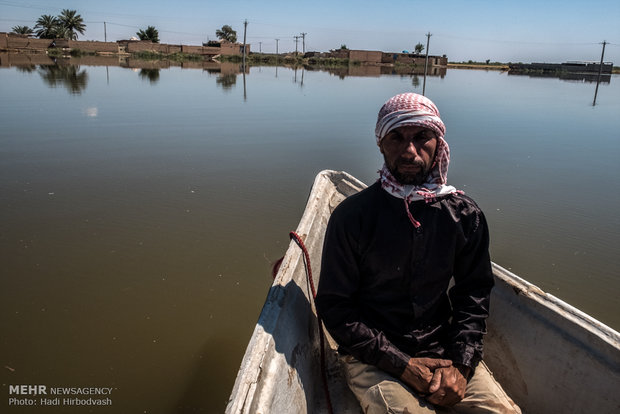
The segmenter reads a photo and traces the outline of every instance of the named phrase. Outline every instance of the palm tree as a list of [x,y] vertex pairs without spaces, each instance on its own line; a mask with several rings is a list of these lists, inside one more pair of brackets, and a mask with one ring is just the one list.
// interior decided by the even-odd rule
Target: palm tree
[[153,26],[148,26],[146,30],[141,29],[136,33],[140,39],[141,40],[149,40],[154,43],[159,43],[159,41],[158,30]]
[[36,21],[36,25],[34,27],[36,36],[43,39],[53,39],[57,37],[58,19],[51,15],[43,15]]
[[83,22],[83,18],[78,14],[76,10],[72,10],[64,9],[58,17],[59,26],[63,29],[61,38],[64,37],[73,40],[77,40],[78,37],[76,31],[83,35],[86,28],[85,24]]
[[33,29],[32,29],[28,26],[21,26],[20,25],[12,27],[12,32],[18,34],[22,34],[29,35],[33,33]]
[[224,25],[221,29],[216,30],[216,35],[219,39],[228,41],[234,44],[237,40],[237,35],[236,31],[232,29],[232,27],[228,25]]

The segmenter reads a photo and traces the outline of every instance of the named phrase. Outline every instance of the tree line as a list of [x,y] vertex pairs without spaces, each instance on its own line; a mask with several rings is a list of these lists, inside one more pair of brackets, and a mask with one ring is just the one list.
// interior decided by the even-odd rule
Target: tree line
[[[136,33],[140,40],[150,41],[154,43],[159,43],[159,33],[155,26],[149,26],[145,29],[141,29]],[[234,43],[237,41],[237,35],[236,31],[232,29],[231,25],[225,25],[220,29],[216,29],[216,35],[219,39],[227,41]]]
[[[40,16],[37,20],[33,28],[26,25],[19,25],[12,27],[12,32],[17,34],[32,35],[42,39],[64,39],[77,40],[78,33],[83,35],[86,29],[83,19],[79,13],[75,10],[63,9],[58,16],[54,16],[45,14]],[[159,43],[159,31],[153,26],[149,26],[145,29],[140,29],[136,34],[140,40],[150,41],[154,43]],[[237,40],[237,32],[229,25],[225,25],[220,29],[216,30],[216,35],[219,39],[235,43]]]
[[45,14],[38,18],[33,29],[28,26],[16,26],[12,28],[14,33],[30,35],[35,34],[38,38],[45,39],[54,39],[61,38],[73,40],[77,40],[79,33],[83,35],[86,28],[82,16],[78,14],[76,10],[63,9],[58,16],[54,16]]

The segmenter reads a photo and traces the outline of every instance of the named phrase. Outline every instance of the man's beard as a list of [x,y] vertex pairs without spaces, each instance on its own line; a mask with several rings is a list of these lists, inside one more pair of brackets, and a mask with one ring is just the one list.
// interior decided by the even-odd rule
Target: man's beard
[[[390,163],[384,158],[387,167],[390,172],[399,183],[405,185],[413,185],[418,186],[424,184],[428,175],[429,170],[422,161],[397,160],[393,163]],[[403,165],[419,167],[418,171],[409,173],[405,172],[400,172],[397,167]]]

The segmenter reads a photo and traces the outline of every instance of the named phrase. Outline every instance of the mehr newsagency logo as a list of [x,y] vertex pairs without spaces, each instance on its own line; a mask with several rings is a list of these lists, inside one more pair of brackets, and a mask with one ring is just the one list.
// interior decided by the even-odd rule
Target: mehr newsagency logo
[[9,385],[9,393],[8,406],[112,406],[112,397],[113,387],[52,387],[45,385]]

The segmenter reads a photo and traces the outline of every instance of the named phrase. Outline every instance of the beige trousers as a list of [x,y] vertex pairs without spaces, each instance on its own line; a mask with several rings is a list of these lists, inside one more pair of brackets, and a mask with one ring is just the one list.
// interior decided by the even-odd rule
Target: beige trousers
[[464,399],[450,408],[434,406],[415,394],[409,387],[397,379],[374,366],[365,364],[350,356],[342,356],[341,360],[349,386],[359,401],[365,414],[399,414],[462,413],[466,414],[483,413],[500,413],[521,414],[521,410],[508,396],[494,377],[484,362],[480,362],[468,383]]

